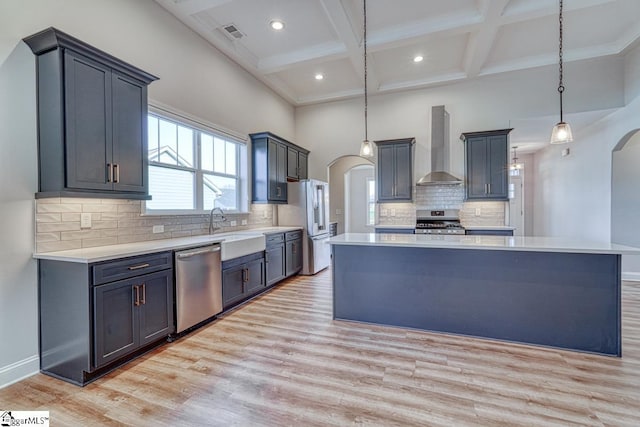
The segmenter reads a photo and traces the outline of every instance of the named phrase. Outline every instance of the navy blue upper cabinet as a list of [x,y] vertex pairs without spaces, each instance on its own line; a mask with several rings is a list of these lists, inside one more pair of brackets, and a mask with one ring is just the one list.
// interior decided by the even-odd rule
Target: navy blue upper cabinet
[[156,77],[117,59],[52,27],[24,39],[37,57],[38,111],[39,191],[35,197],[67,196],[94,197],[114,197],[136,199],[148,199],[147,120],[147,87]]
[[513,129],[504,129],[491,131],[462,133],[465,142],[466,178],[467,200],[508,200],[508,168],[509,164],[508,147],[508,134]]
[[378,149],[377,178],[377,198],[378,202],[403,202],[412,200],[413,162],[413,146],[415,142],[415,138],[405,138],[392,140],[374,141]]
[[263,132],[250,135],[252,143],[252,203],[273,203],[280,204],[287,203],[287,182],[307,178],[307,162],[309,151],[269,132]]

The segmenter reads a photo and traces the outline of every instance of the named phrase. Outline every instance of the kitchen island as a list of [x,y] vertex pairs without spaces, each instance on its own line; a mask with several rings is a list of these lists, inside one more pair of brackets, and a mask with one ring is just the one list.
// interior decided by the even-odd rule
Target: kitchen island
[[450,236],[352,233],[331,238],[333,258],[333,317],[337,319],[389,325],[554,347],[621,357],[621,254],[639,255],[639,249],[613,244],[544,237]]

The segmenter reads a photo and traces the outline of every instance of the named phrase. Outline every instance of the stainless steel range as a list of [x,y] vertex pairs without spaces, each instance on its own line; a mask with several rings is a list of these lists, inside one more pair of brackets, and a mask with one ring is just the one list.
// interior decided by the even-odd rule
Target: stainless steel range
[[459,210],[450,209],[452,210],[416,210],[416,217],[417,219],[415,233],[418,234],[465,234],[465,230],[461,225],[459,217]]

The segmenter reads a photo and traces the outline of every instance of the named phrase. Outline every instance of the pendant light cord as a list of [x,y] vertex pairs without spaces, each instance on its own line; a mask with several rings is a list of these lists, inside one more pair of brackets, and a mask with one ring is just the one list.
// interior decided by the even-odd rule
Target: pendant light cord
[[364,98],[365,104],[364,108],[365,130],[365,140],[368,141],[368,105],[367,70],[367,17],[366,6],[367,0],[363,0],[364,18],[364,37],[363,41],[364,47]]
[[559,0],[559,83],[558,90],[560,97],[560,122],[563,122],[563,104],[562,99],[565,88],[563,84],[563,0]]

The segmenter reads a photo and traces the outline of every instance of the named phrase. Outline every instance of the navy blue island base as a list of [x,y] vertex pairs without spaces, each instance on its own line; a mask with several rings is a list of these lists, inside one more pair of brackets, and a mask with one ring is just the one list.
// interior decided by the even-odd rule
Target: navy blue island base
[[338,319],[404,327],[553,347],[621,357],[621,254],[543,252],[508,250],[462,249],[349,245],[332,245],[333,259],[333,317]]

